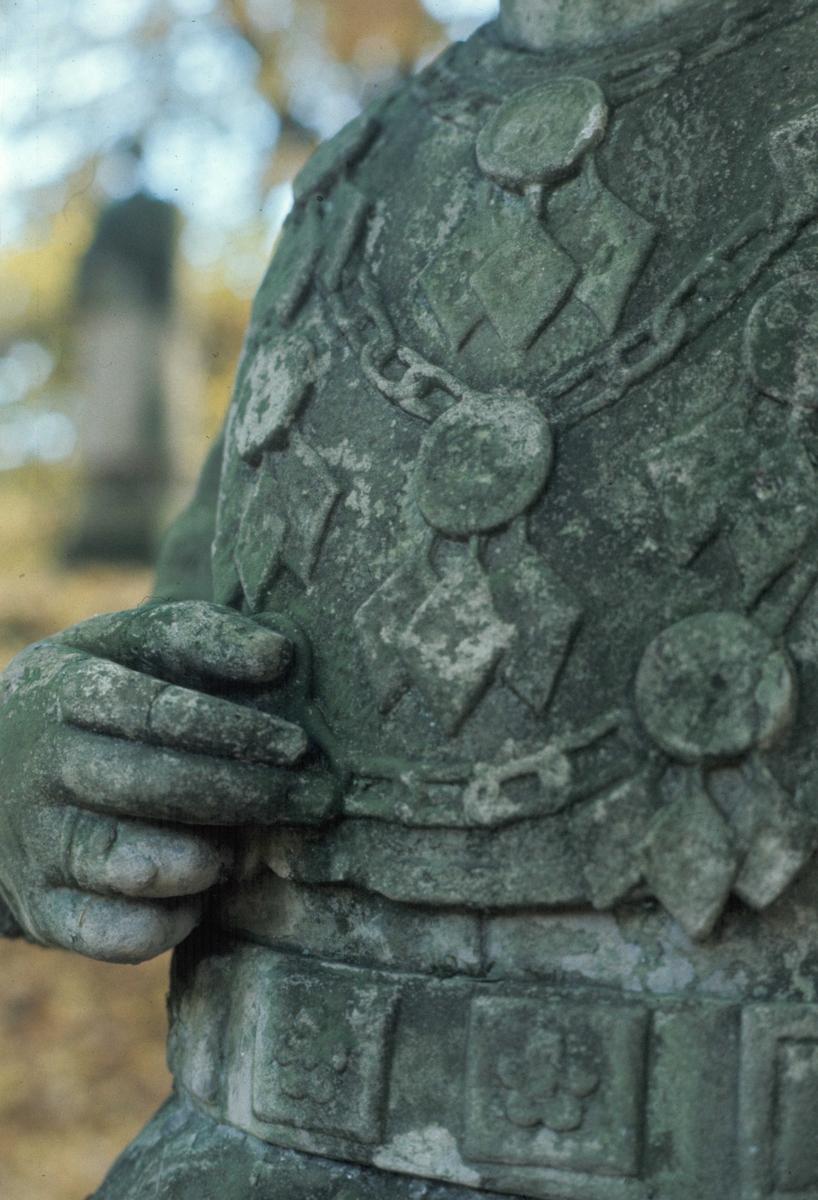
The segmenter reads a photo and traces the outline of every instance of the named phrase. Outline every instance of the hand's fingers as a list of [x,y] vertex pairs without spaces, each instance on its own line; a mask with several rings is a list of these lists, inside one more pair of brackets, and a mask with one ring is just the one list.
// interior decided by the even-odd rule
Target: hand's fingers
[[106,816],[68,809],[64,816],[71,826],[70,837],[64,840],[67,844],[66,862],[60,864],[60,882],[99,894],[120,894],[137,898],[166,898],[188,896],[203,892],[218,882],[227,864],[226,858],[210,843],[193,833],[114,819]]
[[67,888],[47,890],[39,899],[29,932],[39,941],[79,952],[85,956],[110,962],[137,963],[153,958],[176,945],[189,935],[197,924],[201,910],[200,898],[189,898],[179,902],[139,900],[103,896]]
[[292,659],[292,647],[287,639],[232,610],[201,601],[187,601],[153,605],[93,618],[58,635],[59,641],[97,656],[104,657],[165,680],[195,686],[215,682],[252,687],[275,683],[286,673]]
[[204,825],[317,823],[338,812],[338,791],[334,779],[319,772],[299,772],[197,755],[99,735],[64,726],[53,729],[50,748],[52,777],[61,791],[61,797],[82,808],[114,815]]
[[297,726],[271,715],[199,692],[166,683],[103,659],[80,659],[66,663],[57,688],[59,716],[65,723],[100,733],[188,751],[275,765],[293,765],[308,747],[305,733]]

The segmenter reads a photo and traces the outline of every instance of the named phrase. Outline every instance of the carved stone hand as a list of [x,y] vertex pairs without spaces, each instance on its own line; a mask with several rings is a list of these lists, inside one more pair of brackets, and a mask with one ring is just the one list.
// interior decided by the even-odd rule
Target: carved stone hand
[[93,619],[28,648],[13,661],[0,681],[0,754],[5,785],[0,803],[0,890],[26,934],[36,942],[69,948],[98,959],[133,962],[149,959],[184,940],[199,920],[202,894],[220,880],[229,868],[230,854],[214,826],[318,821],[332,805],[333,788],[325,776],[292,771],[307,750],[307,737],[298,726],[223,696],[253,697],[281,682],[291,665],[292,647],[285,638],[231,611],[198,601],[153,606]]

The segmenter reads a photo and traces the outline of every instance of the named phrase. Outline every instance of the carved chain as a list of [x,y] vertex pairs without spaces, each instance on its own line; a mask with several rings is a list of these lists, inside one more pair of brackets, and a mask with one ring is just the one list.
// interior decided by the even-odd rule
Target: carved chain
[[[695,339],[731,309],[779,255],[818,214],[818,195],[785,204],[777,216],[772,200],[744,220],[691,270],[640,324],[565,371],[557,372],[538,389],[537,400],[556,430],[568,430],[620,401],[630,388],[666,365],[683,345]],[[399,343],[380,288],[365,260],[355,275],[364,300],[357,316],[350,309],[342,287],[324,296],[333,319],[358,357],[364,377],[379,393],[408,414],[430,423],[440,411],[427,401],[431,391],[440,390],[455,400],[485,397],[412,348]],[[560,409],[556,407],[558,401],[584,387],[589,394]],[[401,378],[391,378],[385,372],[392,363],[405,368]],[[375,336],[367,340],[362,329],[368,323]]]

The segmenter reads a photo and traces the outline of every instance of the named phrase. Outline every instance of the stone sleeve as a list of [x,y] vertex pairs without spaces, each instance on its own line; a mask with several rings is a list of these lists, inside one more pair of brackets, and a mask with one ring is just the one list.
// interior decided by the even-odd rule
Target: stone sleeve
[[214,443],[204,463],[195,495],[190,504],[174,522],[165,535],[159,555],[153,599],[160,601],[202,600],[210,602],[213,598],[211,562],[211,548],[215,532],[216,513],[224,440],[222,433]]
[[0,894],[0,937],[7,938],[16,938],[24,936],[24,932],[4,899]]

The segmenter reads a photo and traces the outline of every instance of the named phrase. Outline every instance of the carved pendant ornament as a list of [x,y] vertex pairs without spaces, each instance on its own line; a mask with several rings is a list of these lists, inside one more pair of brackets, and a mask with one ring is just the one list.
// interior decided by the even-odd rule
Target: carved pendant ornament
[[[563,438],[611,412],[639,385],[651,381],[762,283],[818,214],[818,108],[780,124],[765,142],[773,183],[767,194],[645,313],[626,320],[630,300],[651,264],[660,228],[609,187],[597,160],[614,123],[617,87],[570,74],[522,88],[461,122],[472,130],[475,176],[471,204],[421,266],[414,281],[449,355],[445,366],[398,336],[399,320],[378,281],[377,249],[382,213],[365,192],[360,169],[377,150],[391,102],[381,102],[315,155],[297,187],[296,231],[278,253],[261,293],[270,295],[262,335],[248,344],[229,424],[214,566],[218,600],[260,611],[283,577],[313,589],[328,533],[348,500],[330,448],[304,432],[303,417],[328,378],[340,338],[317,336],[313,317],[341,337],[369,388],[418,433],[416,456],[407,466],[416,529],[395,568],[383,572],[353,613],[352,629],[371,693],[384,722],[413,694],[444,737],[456,745],[492,689],[503,686],[545,727],[539,739],[508,740],[502,752],[485,761],[468,752],[403,760],[338,751],[338,769],[359,782],[391,781],[402,798],[371,809],[367,791],[350,792],[346,811],[414,824],[495,831],[518,820],[568,814],[568,843],[583,864],[587,899],[605,909],[647,888],[694,938],[709,936],[732,893],[761,910],[784,892],[818,846],[815,824],[798,789],[777,779],[774,758],[798,720],[798,689],[786,632],[818,575],[818,484],[803,433],[818,400],[818,275],[802,271],[768,283],[746,317],[738,384],[709,411],[684,417],[641,458],[641,467],[676,567],[689,573],[710,546],[724,543],[742,582],[730,608],[692,611],[645,640],[635,675],[618,705],[549,728],[551,710],[588,610],[587,600],[531,534],[532,514],[547,513]],[[535,346],[567,312],[584,314],[572,360],[522,387]],[[490,329],[508,384],[481,389],[457,358],[481,328]],[[580,760],[614,737],[627,749],[627,767],[583,779]],[[751,407],[788,406],[792,422],[758,428]],[[643,91],[665,77],[662,55],[633,69]],[[583,1099],[568,1091],[554,1105],[575,1112]]]

